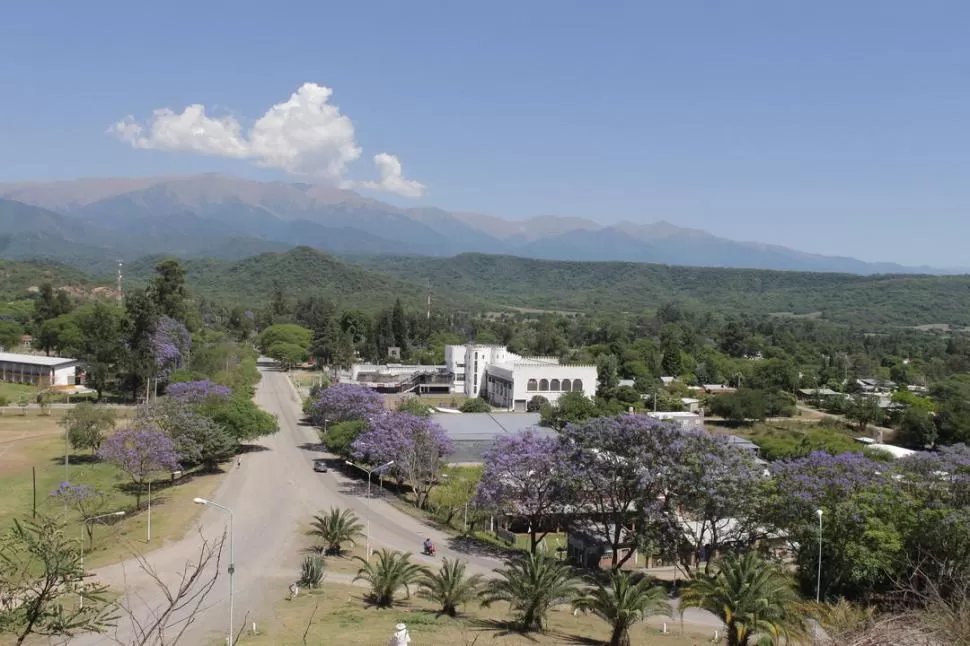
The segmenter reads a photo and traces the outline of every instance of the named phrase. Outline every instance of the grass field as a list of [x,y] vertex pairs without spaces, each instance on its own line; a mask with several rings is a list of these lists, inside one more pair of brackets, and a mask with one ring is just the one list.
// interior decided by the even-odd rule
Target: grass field
[[[258,635],[243,634],[238,643],[244,646],[287,646],[308,645],[385,646],[397,622],[407,623],[414,646],[518,646],[522,645],[547,646],[567,644],[602,644],[609,638],[609,628],[605,622],[592,616],[574,615],[568,607],[559,608],[550,613],[548,634],[521,635],[507,629],[508,607],[503,603],[486,610],[472,605],[461,618],[436,617],[434,606],[415,596],[394,609],[378,610],[367,606],[364,597],[366,589],[361,587],[326,583],[319,591],[301,594],[294,600],[281,600],[266,619],[257,625]],[[676,619],[668,619],[668,634],[661,634],[661,618],[652,618],[648,623],[635,626],[631,634],[633,646],[693,646],[709,642],[712,634],[691,633],[689,627],[682,628]]]
[[[71,453],[68,474],[71,483],[87,485],[105,494],[93,515],[124,510],[127,516],[107,519],[109,525],[96,520],[93,545],[85,545],[85,563],[90,568],[124,559],[134,551],[142,552],[161,545],[165,540],[180,539],[201,511],[200,506],[192,503],[192,497],[212,494],[219,482],[219,475],[187,475],[174,483],[168,478],[161,478],[154,484],[152,506],[152,542],[147,542],[147,511],[135,510],[135,498],[119,489],[128,479],[112,466],[94,461],[89,454]],[[0,417],[0,503],[0,530],[5,530],[15,518],[30,518],[33,512],[35,492],[32,473],[36,475],[36,510],[38,514],[63,515],[66,510],[49,495],[65,480],[64,453],[64,433],[56,415],[9,415]],[[79,539],[82,531],[79,512],[69,507],[65,516],[70,532],[76,529]]]

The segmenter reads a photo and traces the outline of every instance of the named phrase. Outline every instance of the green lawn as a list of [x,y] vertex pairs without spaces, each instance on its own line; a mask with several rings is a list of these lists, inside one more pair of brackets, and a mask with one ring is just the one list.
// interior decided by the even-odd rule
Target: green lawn
[[[147,514],[145,509],[136,510],[134,497],[120,489],[128,480],[114,467],[94,461],[90,455],[71,453],[68,472],[71,483],[87,485],[103,493],[104,497],[96,513],[126,511],[126,517],[106,519],[114,523],[96,525],[93,545],[86,545],[86,565],[93,567],[125,558],[135,551],[144,551],[167,540],[180,538],[200,512],[200,506],[191,502],[193,497],[210,495],[221,479],[216,475],[194,476],[190,474],[175,483],[168,479],[159,479],[153,492],[152,543],[147,542]],[[66,510],[49,495],[67,477],[64,465],[64,431],[57,423],[58,417],[34,414],[24,416],[17,414],[0,417],[0,514],[0,530],[5,530],[15,518],[31,518],[36,494],[36,511],[40,514],[63,515]],[[79,512],[69,508],[65,517],[70,531],[77,531],[79,538],[82,530]]]

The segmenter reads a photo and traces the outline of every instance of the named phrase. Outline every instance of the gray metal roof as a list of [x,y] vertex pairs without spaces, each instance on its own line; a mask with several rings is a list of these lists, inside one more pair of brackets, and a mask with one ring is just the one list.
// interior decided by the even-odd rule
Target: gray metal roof
[[14,353],[0,352],[0,362],[19,363],[30,365],[36,365],[54,367],[70,363],[76,363],[77,359],[38,355],[18,354]]
[[448,458],[451,463],[472,463],[481,462],[483,454],[496,438],[513,434],[535,426],[538,433],[549,436],[556,435],[553,430],[546,428],[539,428],[540,415],[536,413],[464,413],[460,414],[433,414],[433,419],[445,429],[454,444],[455,452]]

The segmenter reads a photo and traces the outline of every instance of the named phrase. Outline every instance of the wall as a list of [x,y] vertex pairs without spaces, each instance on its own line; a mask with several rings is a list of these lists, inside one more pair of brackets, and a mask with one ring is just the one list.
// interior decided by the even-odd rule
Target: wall
[[511,364],[492,366],[488,368],[489,384],[488,399],[494,406],[524,411],[529,400],[538,395],[546,398],[550,403],[554,403],[566,392],[578,391],[589,397],[595,396],[597,381],[597,370],[595,366],[572,366],[547,363],[522,361]]

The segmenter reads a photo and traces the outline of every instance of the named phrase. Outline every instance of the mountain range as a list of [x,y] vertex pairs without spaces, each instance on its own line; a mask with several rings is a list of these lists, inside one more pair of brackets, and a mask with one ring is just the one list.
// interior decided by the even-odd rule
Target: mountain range
[[232,260],[302,245],[345,256],[392,255],[447,257],[470,252],[552,260],[621,261],[696,266],[852,273],[856,274],[957,273],[928,267],[908,267],[892,263],[871,263],[849,258],[806,253],[779,246],[729,240],[703,231],[679,227],[668,222],[602,224],[576,217],[538,216],[521,222],[472,212],[451,212],[432,207],[402,208],[362,196],[356,192],[302,183],[262,182],[215,174],[174,177],[138,178],[95,178],[53,182],[0,183],[0,257],[11,259],[56,259],[90,271],[105,271],[121,260],[131,260],[145,255],[166,254],[189,258],[209,257]]

